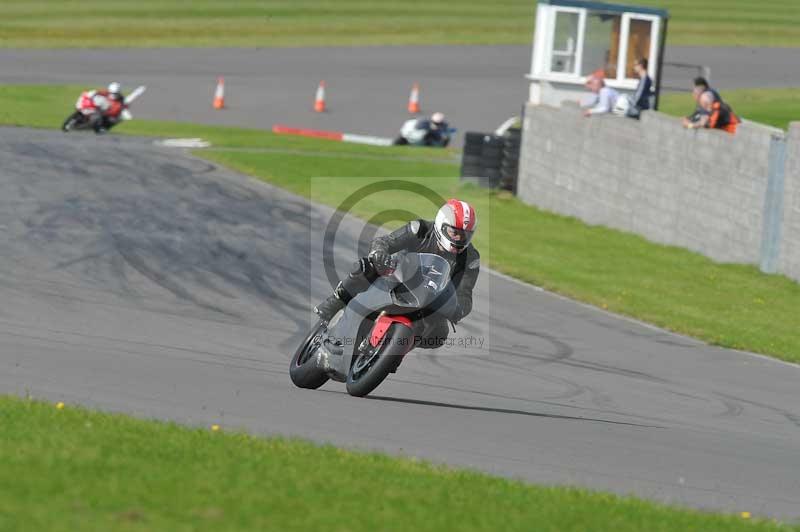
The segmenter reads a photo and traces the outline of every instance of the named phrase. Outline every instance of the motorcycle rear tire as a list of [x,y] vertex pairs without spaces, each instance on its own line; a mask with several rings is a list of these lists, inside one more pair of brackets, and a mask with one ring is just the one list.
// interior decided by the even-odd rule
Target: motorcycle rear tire
[[410,350],[409,346],[413,346],[414,336],[413,330],[404,325],[396,323],[391,325],[386,333],[385,340],[377,357],[365,370],[357,375],[354,373],[355,365],[355,360],[347,375],[346,387],[349,394],[356,397],[364,397],[373,391],[389,374],[394,372],[402,361],[404,355]]
[[327,373],[322,369],[317,366],[315,353],[308,354],[308,350],[313,339],[320,331],[324,325],[322,321],[318,321],[300,345],[294,354],[291,361],[289,371],[290,377],[293,383],[298,387],[308,389],[317,389],[329,380]]

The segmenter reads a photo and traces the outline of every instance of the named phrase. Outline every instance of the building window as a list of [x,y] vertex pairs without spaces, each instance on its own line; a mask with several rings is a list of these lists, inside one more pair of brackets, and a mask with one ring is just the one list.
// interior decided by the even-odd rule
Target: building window
[[627,54],[625,61],[625,78],[635,78],[636,76],[633,67],[636,61],[643,58],[649,58],[651,47],[651,40],[653,23],[649,20],[631,18],[629,24]]
[[565,73],[572,74],[576,73],[576,58],[578,38],[579,22],[579,13],[571,12],[558,11],[556,14],[552,44],[552,50],[550,71],[556,73]]
[[619,50],[621,23],[622,17],[618,15],[593,12],[587,14],[580,76],[587,76],[599,70],[603,71],[606,78],[615,79],[617,75],[617,66]]

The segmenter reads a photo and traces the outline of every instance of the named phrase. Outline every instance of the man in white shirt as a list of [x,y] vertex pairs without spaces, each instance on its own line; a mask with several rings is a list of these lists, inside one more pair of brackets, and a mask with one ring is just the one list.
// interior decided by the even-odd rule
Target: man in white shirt
[[620,95],[617,91],[610,87],[606,86],[602,74],[594,73],[587,79],[586,86],[596,95],[589,104],[584,106],[584,116],[590,116],[594,114],[600,114],[612,112],[617,101]]

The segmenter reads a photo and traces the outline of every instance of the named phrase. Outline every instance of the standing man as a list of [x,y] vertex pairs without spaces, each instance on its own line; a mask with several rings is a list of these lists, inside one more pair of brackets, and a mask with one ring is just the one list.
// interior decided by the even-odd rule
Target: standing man
[[634,65],[634,71],[639,79],[636,91],[634,95],[634,105],[638,112],[650,109],[650,99],[652,91],[652,80],[648,73],[648,61],[645,57],[636,61]]

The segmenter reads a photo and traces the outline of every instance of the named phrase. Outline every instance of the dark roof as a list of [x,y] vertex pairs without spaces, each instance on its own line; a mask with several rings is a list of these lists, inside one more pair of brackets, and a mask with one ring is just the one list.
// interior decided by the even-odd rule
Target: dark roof
[[668,18],[669,14],[667,10],[648,7],[614,4],[610,4],[601,2],[578,0],[539,0],[539,4],[548,4],[558,6],[581,8],[585,8],[594,11],[599,11],[617,13],[623,13],[628,12],[652,15],[664,18]]

